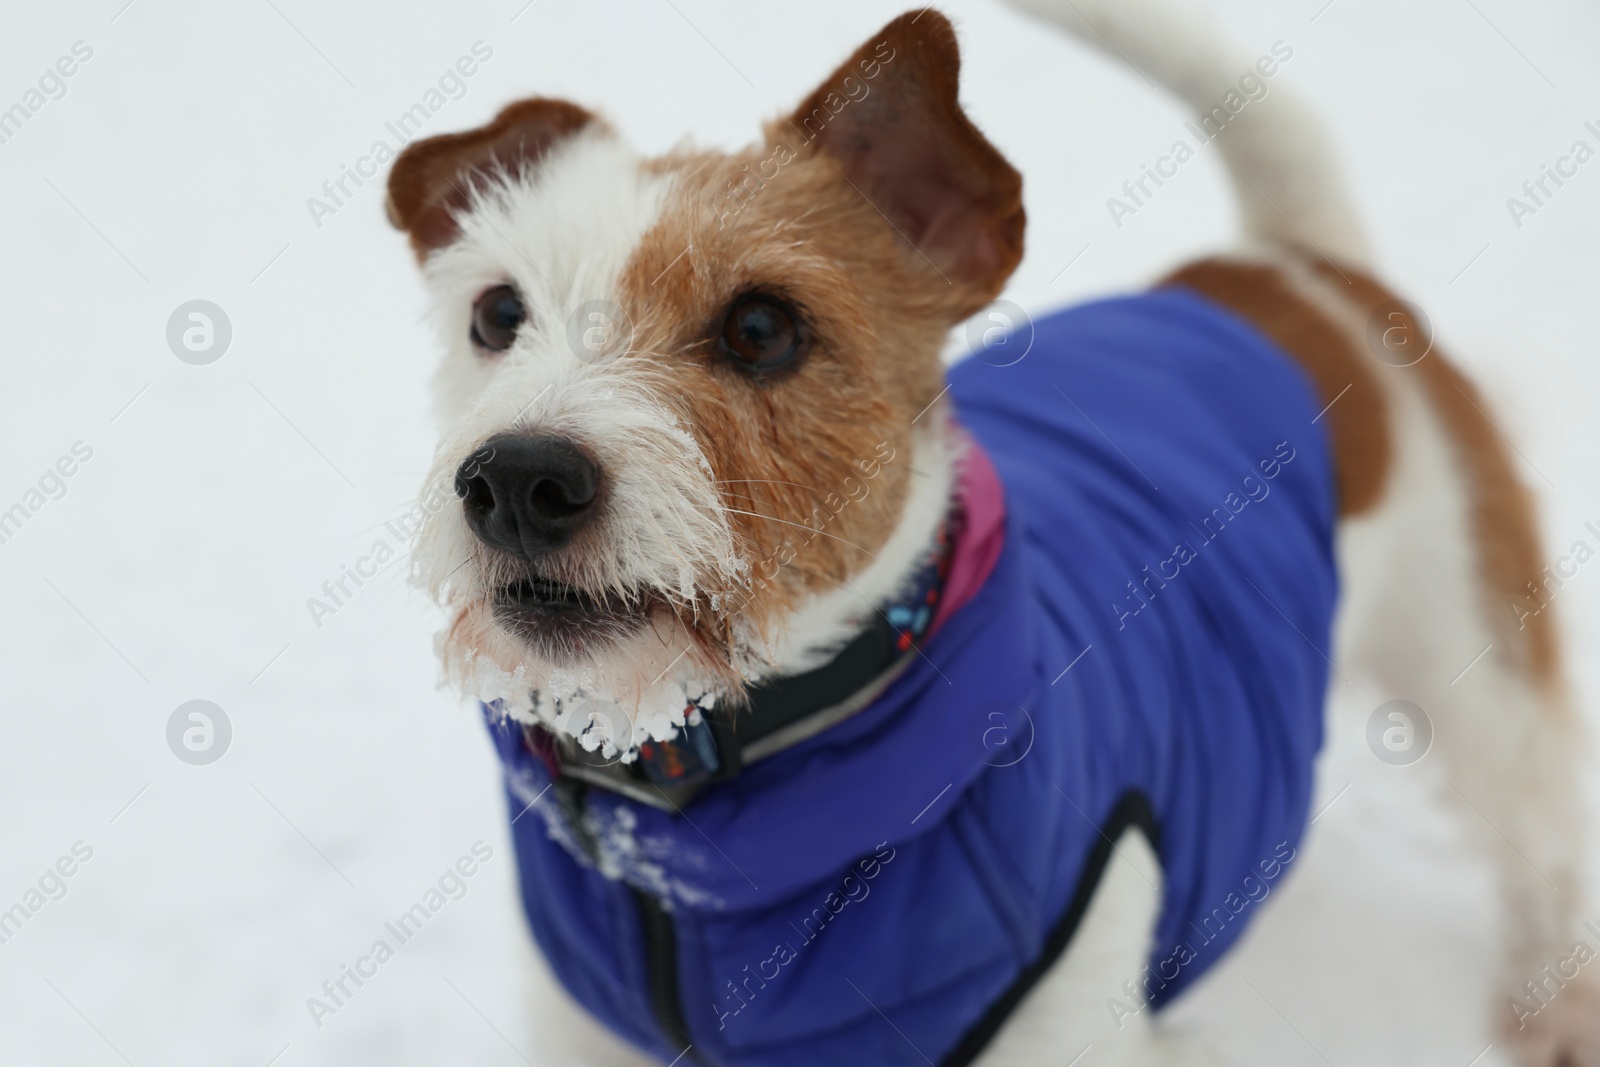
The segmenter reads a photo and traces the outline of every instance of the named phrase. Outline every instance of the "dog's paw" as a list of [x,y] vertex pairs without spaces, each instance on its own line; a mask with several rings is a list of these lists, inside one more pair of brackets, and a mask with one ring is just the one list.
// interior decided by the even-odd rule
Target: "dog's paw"
[[1507,1047],[1520,1067],[1600,1067],[1600,977],[1587,971],[1547,996],[1544,1002],[1526,997],[1512,1001],[1502,1033]]

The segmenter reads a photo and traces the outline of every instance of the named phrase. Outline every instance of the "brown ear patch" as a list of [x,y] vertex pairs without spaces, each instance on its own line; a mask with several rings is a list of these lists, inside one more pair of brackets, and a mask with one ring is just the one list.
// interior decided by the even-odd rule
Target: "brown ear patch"
[[974,312],[997,294],[1022,257],[1024,224],[1020,175],[982,135],[961,108],[958,97],[960,56],[955,32],[945,16],[927,9],[901,15],[872,38],[803,102],[787,123],[793,133],[839,164],[845,177],[950,284],[975,290]]
[[537,97],[506,106],[489,124],[474,130],[431,137],[408,146],[393,163],[388,182],[387,213],[392,224],[409,233],[418,258],[453,241],[459,232],[452,213],[467,206],[472,192],[493,172],[520,174],[538,162],[558,142],[599,120],[585,109],[565,101]]

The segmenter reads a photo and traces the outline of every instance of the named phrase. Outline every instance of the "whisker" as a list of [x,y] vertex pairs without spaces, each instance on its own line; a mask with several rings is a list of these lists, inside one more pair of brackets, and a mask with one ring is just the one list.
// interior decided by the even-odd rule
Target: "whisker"
[[720,485],[743,484],[764,484],[787,485],[802,488],[814,493],[818,491],[815,487],[787,481],[762,479],[733,479],[717,481],[713,484]]
[[[744,514],[779,522],[788,521],[768,516],[729,507],[719,502],[709,507],[696,503],[690,505],[704,512],[714,513],[719,517],[728,513]],[[726,527],[727,533],[736,540],[735,548],[738,553],[756,550],[762,547],[753,536],[730,526]],[[801,528],[814,532],[822,532],[802,525]]]
[[729,491],[726,495],[732,499],[741,500],[756,505],[766,502],[764,499],[755,497],[747,493],[740,493]]
[[822,530],[786,520],[754,512],[733,508],[723,508],[726,512],[754,517],[787,525],[839,541],[876,559],[876,554],[846,539],[828,533]]

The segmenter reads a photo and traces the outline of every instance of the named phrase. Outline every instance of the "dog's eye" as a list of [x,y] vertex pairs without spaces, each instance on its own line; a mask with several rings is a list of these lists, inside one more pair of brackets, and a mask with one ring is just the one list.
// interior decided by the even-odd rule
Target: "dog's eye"
[[749,374],[760,375],[769,374],[793,363],[800,351],[804,340],[798,316],[792,307],[778,298],[763,293],[750,293],[737,298],[728,310],[718,341],[721,351]]
[[471,337],[474,344],[489,351],[502,351],[510,347],[514,340],[517,330],[525,318],[525,309],[515,289],[508,285],[500,285],[486,291],[478,297],[473,306]]

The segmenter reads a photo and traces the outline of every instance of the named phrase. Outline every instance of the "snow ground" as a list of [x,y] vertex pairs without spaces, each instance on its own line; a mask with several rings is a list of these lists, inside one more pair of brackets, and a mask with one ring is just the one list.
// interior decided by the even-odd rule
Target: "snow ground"
[[[434,343],[404,244],[385,224],[376,180],[320,221],[305,205],[480,40],[494,50],[427,132],[471,126],[520,94],[566,95],[604,110],[646,151],[683,137],[733,146],[800,96],[905,2],[828,0],[778,7],[718,0],[484,0],[351,5],[102,0],[36,8],[0,36],[0,109],[16,101],[79,40],[93,53],[0,151],[0,195],[9,208],[0,307],[7,343],[0,437],[0,510],[12,505],[79,441],[92,456],[0,551],[6,745],[0,748],[0,906],[17,900],[78,841],[93,854],[0,952],[0,1063],[98,1065],[517,1064],[536,1054],[518,1019],[524,933],[515,906],[497,768],[474,715],[434,688],[430,613],[394,562],[318,628],[305,601],[381,540],[412,500],[431,451],[426,388]],[[1278,78],[1309,96],[1331,124],[1386,273],[1428,311],[1444,340],[1487,388],[1546,507],[1548,547],[1564,552],[1600,514],[1595,296],[1600,290],[1600,162],[1590,162],[1519,230],[1504,201],[1600,119],[1600,11],[1580,0],[1232,1],[1218,15],[1249,56],[1283,39],[1296,51]],[[1354,695],[1329,748],[1318,821],[1297,874],[1261,914],[1244,947],[1175,1013],[1248,1063],[1466,1067],[1488,1042],[1483,999],[1494,924],[1487,879],[1425,789],[1431,764],[1392,769],[1364,749],[1360,724],[1384,694]],[[1027,176],[1031,250],[1007,296],[1036,310],[1136,285],[1186,255],[1227,243],[1233,215],[1215,158],[1202,155],[1118,230],[1104,201],[1172,142],[1183,116],[1138,79],[982,0],[950,0],[966,44],[965,97],[977,120]],[[494,853],[453,901],[319,1029],[305,1003],[480,840]],[[233,725],[227,756],[209,767],[180,763],[165,741],[173,709],[192,698],[215,701]],[[196,297],[220,304],[233,325],[231,347],[208,367],[179,362],[164,339],[173,309]],[[1600,588],[1587,568],[1561,594],[1580,690],[1594,707]]]

